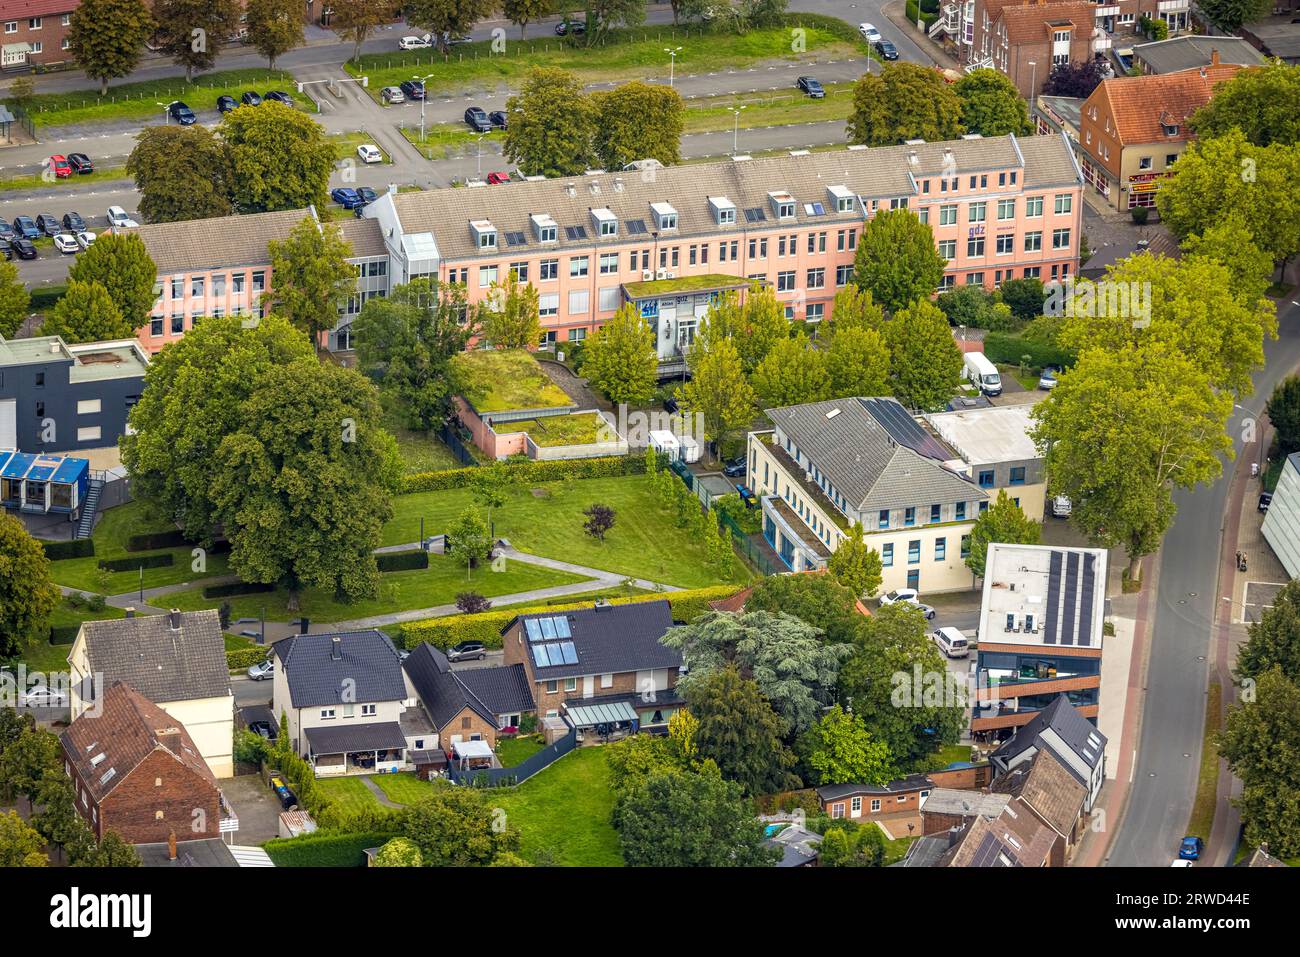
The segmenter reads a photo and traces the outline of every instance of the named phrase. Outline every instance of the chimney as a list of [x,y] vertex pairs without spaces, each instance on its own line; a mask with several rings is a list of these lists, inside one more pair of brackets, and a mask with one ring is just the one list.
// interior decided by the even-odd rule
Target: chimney
[[1218,49],[1212,49],[1210,62],[1211,66],[1216,66],[1220,65],[1220,55]]
[[173,608],[169,611],[168,618],[168,622],[169,628],[173,631],[179,631],[181,628],[181,610]]
[[300,634],[304,635],[308,634],[310,625],[310,619],[304,616],[299,619],[300,629]]
[[340,661],[342,657],[341,650],[341,640],[340,636],[336,635],[332,637],[331,652],[331,658],[336,661]]
[[135,607],[126,607],[124,614],[125,619],[133,619],[135,616]]

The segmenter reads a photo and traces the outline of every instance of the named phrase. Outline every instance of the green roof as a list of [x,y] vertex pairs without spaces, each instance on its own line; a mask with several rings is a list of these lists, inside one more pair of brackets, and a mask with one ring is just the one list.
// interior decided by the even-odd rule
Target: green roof
[[604,421],[596,412],[579,414],[563,415],[548,415],[542,418],[496,423],[495,430],[499,433],[526,432],[536,445],[543,447],[592,444],[598,441]]
[[519,410],[561,408],[575,405],[573,400],[550,379],[534,357],[527,350],[477,350],[459,354],[452,359],[457,391],[481,414]]
[[706,274],[669,279],[627,283],[624,287],[629,298],[634,299],[654,298],[658,296],[705,291],[739,289],[751,285],[751,281],[743,278],[724,274]]

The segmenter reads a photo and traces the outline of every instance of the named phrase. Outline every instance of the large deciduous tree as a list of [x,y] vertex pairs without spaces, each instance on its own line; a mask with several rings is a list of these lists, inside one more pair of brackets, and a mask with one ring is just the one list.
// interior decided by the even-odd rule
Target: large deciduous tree
[[678,396],[686,411],[702,416],[705,436],[708,441],[719,442],[732,432],[751,423],[755,412],[755,398],[753,390],[746,378],[736,347],[730,339],[709,336],[698,339],[688,354],[688,365],[692,374],[691,380],[678,390]]
[[64,294],[50,311],[40,329],[40,334],[60,336],[68,343],[79,343],[132,338],[136,331],[124,318],[107,290],[97,282],[69,281]]
[[1245,24],[1267,15],[1274,6],[1269,0],[1203,0],[1197,6],[1216,26],[1229,33],[1235,33]]
[[148,321],[154,304],[157,269],[138,234],[122,234],[101,234],[90,248],[78,255],[68,274],[69,282],[97,283],[106,289],[127,323],[136,330]]
[[44,867],[50,864],[44,850],[45,841],[41,834],[22,819],[15,810],[0,813],[0,867],[9,868]]
[[883,786],[895,777],[896,771],[887,745],[872,735],[859,715],[846,711],[837,702],[799,740],[797,750],[804,765],[811,774],[812,784],[823,785],[855,783]]
[[304,208],[309,205],[324,208],[329,178],[334,168],[334,146],[326,140],[322,127],[312,118],[289,106],[271,100],[254,109],[238,109],[225,115],[217,131],[230,149],[234,205],[242,212],[262,212]]
[[890,371],[894,395],[907,407],[930,411],[941,409],[951,397],[961,372],[963,359],[947,321],[940,309],[928,300],[920,300],[897,312],[885,327],[885,339],[890,348]]
[[726,294],[710,307],[706,315],[701,334],[709,345],[724,337],[732,341],[745,373],[751,373],[776,344],[790,336],[791,324],[785,313],[785,305],[777,299],[771,288],[749,289],[743,298],[735,292]]
[[587,16],[587,24],[586,45],[590,47],[604,40],[611,29],[634,27],[641,25],[645,20],[646,7],[642,0],[582,0],[582,4]]
[[477,23],[491,15],[497,0],[408,0],[404,7],[407,22],[431,33],[435,44],[445,57],[449,57],[452,41],[469,33]]
[[577,77],[563,69],[535,67],[530,71],[518,93],[507,101],[510,122],[505,135],[504,155],[526,175],[553,177],[579,174],[590,166],[595,125],[594,110]]
[[0,337],[10,339],[14,337],[27,315],[30,302],[30,295],[14,264],[7,261],[0,261]]
[[988,547],[990,543],[1031,545],[1040,542],[1041,524],[1028,518],[1017,503],[1003,489],[999,491],[994,501],[976,520],[970,534],[970,551],[964,562],[976,578],[983,578],[985,571]]
[[829,378],[828,398],[853,396],[881,396],[889,394],[889,350],[880,333],[872,328],[840,327],[837,323],[826,351],[826,368]]
[[1300,376],[1293,375],[1288,377],[1276,386],[1266,405],[1266,413],[1275,431],[1280,453],[1286,456],[1300,449]]
[[653,397],[657,384],[658,355],[656,350],[654,331],[642,317],[634,304],[626,303],[588,339],[583,353],[581,370],[592,386],[600,390],[614,403],[641,404]]
[[774,614],[783,612],[793,616],[822,631],[822,641],[833,644],[846,644],[851,641],[859,624],[865,619],[857,609],[857,600],[852,591],[828,575],[773,575],[762,579],[754,587],[745,603],[746,611],[763,611]]
[[225,143],[206,126],[148,126],[139,134],[136,145],[126,161],[126,170],[132,177],[140,194],[140,212],[146,222],[160,223],[225,216],[232,214],[230,155]]
[[142,0],[83,0],[72,13],[67,37],[70,51],[77,63],[89,78],[99,81],[101,95],[106,94],[111,80],[127,76],[134,70],[142,55],[145,43],[153,33],[155,24],[148,5]]
[[860,287],[856,282],[850,282],[837,292],[832,304],[829,327],[834,332],[851,327],[880,331],[885,319],[884,310],[874,299],[870,289]]
[[886,66],[878,73],[865,73],[855,84],[852,110],[848,123],[848,137],[852,143],[879,146],[893,145],[917,138],[934,141],[955,139],[961,132],[962,101],[937,70],[917,64],[898,62]]
[[938,253],[930,226],[921,222],[913,211],[904,209],[879,211],[865,226],[855,256],[855,284],[871,294],[873,301],[892,313],[920,299],[927,299],[938,288],[948,262]]
[[991,68],[981,68],[966,74],[952,86],[960,102],[961,123],[966,133],[977,133],[984,136],[1023,135],[1032,131],[1027,104],[1012,81],[1006,74]]
[[271,294],[273,310],[309,335],[315,343],[321,333],[333,328],[339,317],[339,308],[356,290],[356,268],[348,260],[353,251],[339,228],[331,223],[319,223],[311,215],[305,215],[284,240],[269,240],[268,251],[275,279]]
[[493,809],[480,791],[474,788],[456,786],[445,780],[432,781],[431,795],[407,808],[402,834],[417,846],[425,867],[463,867],[489,865],[502,854],[515,854],[520,848],[520,836],[518,828],[504,820],[499,811]]
[[1300,579],[1293,579],[1274,596],[1271,606],[1265,608],[1257,621],[1250,623],[1248,640],[1238,650],[1234,674],[1238,682],[1256,678],[1277,666],[1292,683],[1300,683]]
[[483,338],[497,349],[526,349],[535,346],[541,338],[539,295],[536,287],[526,283],[520,284],[513,272],[503,281],[493,285],[480,313]]
[[857,598],[872,597],[882,584],[882,564],[878,551],[865,543],[862,523],[855,522],[847,535],[839,544],[827,563],[827,571],[832,578],[849,590]]
[[305,40],[301,0],[246,0],[245,10],[249,41],[268,61],[269,69],[274,70],[276,60],[282,55],[303,44]]
[[620,170],[633,161],[652,158],[666,165],[674,165],[680,162],[680,145],[684,122],[685,103],[675,89],[661,85],[632,81],[607,92],[599,92],[591,95],[596,119],[593,147],[598,164],[606,170]]
[[48,637],[46,630],[52,615],[60,600],[60,594],[51,577],[49,561],[41,544],[28,533],[20,521],[4,512],[0,517],[0,654],[6,658],[22,654],[32,645]]
[[350,60],[354,62],[359,60],[362,46],[373,30],[389,22],[392,18],[393,6],[390,0],[331,0],[331,10],[330,29],[343,41],[352,43],[353,51]]
[[1241,70],[1229,80],[1217,86],[1213,97],[1192,116],[1191,125],[1199,137],[1204,138],[1222,135],[1235,127],[1242,131],[1248,141],[1258,146],[1267,146],[1274,143],[1293,145],[1300,140],[1300,66],[1279,61],[1272,61],[1260,67]]
[[826,353],[812,347],[806,338],[801,336],[779,340],[755,368],[750,381],[759,401],[764,407],[774,408],[820,401],[830,396],[830,376],[828,371]]
[[1065,62],[1052,66],[1042,84],[1041,94],[1086,99],[1105,78],[1105,63],[1099,60],[1086,60]]
[[242,7],[237,0],[153,0],[153,15],[157,28],[154,38],[159,50],[186,68],[186,81],[191,81],[196,70],[208,70],[214,66],[218,56],[238,30]]
[[555,0],[502,0],[502,11],[507,20],[520,27],[521,40],[526,39],[526,29],[529,23],[534,22],[554,12],[556,5]]

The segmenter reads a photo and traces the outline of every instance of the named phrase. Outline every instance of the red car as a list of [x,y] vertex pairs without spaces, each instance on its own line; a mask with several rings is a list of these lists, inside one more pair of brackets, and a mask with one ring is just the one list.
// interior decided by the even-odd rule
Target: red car
[[487,183],[492,185],[511,182],[510,175],[506,172],[490,172],[486,179]]
[[52,170],[57,178],[69,178],[72,174],[72,169],[65,156],[61,155],[54,155],[49,158],[48,164],[48,168]]

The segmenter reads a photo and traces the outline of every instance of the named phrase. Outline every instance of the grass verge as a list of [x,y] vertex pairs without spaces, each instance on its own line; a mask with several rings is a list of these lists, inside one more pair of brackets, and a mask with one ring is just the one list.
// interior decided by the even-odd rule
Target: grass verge
[[96,170],[92,173],[61,179],[46,180],[42,174],[26,175],[0,180],[0,191],[12,191],[42,189],[66,189],[75,195],[75,187],[104,182],[129,179],[124,167],[109,167]]
[[1219,767],[1219,759],[1215,739],[1221,728],[1222,688],[1218,682],[1211,682],[1207,693],[1201,757],[1196,794],[1186,832],[1190,836],[1199,836],[1208,843],[1212,829],[1217,803],[1217,783]]
[[732,130],[737,122],[732,110],[743,106],[739,119],[739,129],[840,120],[847,119],[852,109],[852,83],[825,84],[826,96],[821,99],[812,99],[796,90],[781,93],[745,94],[701,98],[686,101],[683,132],[688,134]]
[[399,128],[401,135],[424,154],[428,160],[439,160],[472,152],[477,148],[476,143],[481,137],[499,143],[504,142],[504,131],[496,130],[486,134],[475,134],[462,124],[442,123],[425,125],[423,138],[419,126],[411,127],[403,126]]

